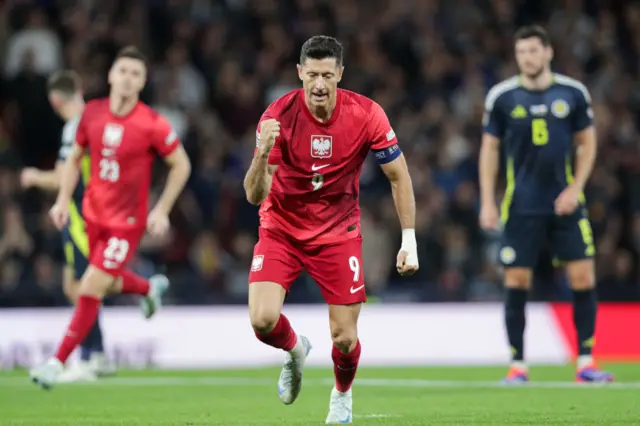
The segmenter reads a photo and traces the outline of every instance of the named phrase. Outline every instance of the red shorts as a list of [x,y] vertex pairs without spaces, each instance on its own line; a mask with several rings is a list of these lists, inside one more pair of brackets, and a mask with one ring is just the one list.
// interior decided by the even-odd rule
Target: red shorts
[[145,228],[140,228],[126,229],[106,227],[92,222],[86,221],[86,227],[89,244],[89,264],[115,277],[121,276],[122,271],[135,253],[141,239],[145,232]]
[[249,277],[249,283],[258,282],[274,282],[282,286],[288,292],[293,282],[304,268],[319,285],[326,303],[334,305],[345,305],[366,302],[366,295],[364,285],[362,254],[362,238],[360,237],[332,244],[318,245],[305,245],[297,243],[261,227],[259,240],[254,249],[254,254]]

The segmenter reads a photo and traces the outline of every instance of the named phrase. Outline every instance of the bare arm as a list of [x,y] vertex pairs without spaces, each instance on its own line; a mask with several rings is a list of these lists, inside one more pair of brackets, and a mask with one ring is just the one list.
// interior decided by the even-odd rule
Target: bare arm
[[500,140],[495,136],[488,133],[483,133],[482,142],[479,158],[479,176],[481,196],[481,204],[488,204],[495,205],[495,197],[496,183],[499,170],[499,152]]
[[64,161],[58,161],[55,168],[52,170],[43,170],[35,168],[27,168],[22,171],[21,176],[21,180],[23,187],[27,188],[36,187],[48,191],[58,190],[60,187],[60,183],[63,167],[64,169]]
[[183,189],[191,173],[191,163],[182,145],[179,145],[172,153],[163,158],[170,169],[167,178],[164,189],[154,208],[159,209],[164,213],[169,214]]
[[574,141],[577,150],[576,163],[574,182],[579,188],[581,192],[584,188],[592,172],[596,157],[597,149],[596,134],[593,126],[589,126],[589,127],[574,134]]
[[79,177],[80,162],[84,152],[83,148],[79,144],[75,143],[63,165],[60,176],[60,186],[57,199],[56,204],[66,206],[70,201],[74,191],[78,183]]
[[390,182],[394,201],[401,226],[403,230],[411,229],[415,230],[415,210],[416,212],[414,193],[411,178],[409,174],[407,164],[404,155],[400,155],[398,158],[388,163],[381,165],[382,170]]
[[264,153],[259,150],[257,150],[255,155],[245,177],[243,184],[248,202],[254,205],[260,205],[267,197],[271,188],[273,176],[278,166],[268,164],[269,153]]

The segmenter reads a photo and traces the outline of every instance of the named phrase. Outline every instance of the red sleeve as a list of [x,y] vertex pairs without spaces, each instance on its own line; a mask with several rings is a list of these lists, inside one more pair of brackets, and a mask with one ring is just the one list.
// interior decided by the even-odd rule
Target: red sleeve
[[[282,154],[280,144],[280,137],[275,142],[270,153],[268,161],[269,165],[279,165],[282,157]],[[260,139],[261,123],[265,120],[274,118],[271,113],[270,108],[263,113],[257,126],[256,133],[256,147],[254,151],[254,155],[255,155],[260,144]]]
[[153,127],[152,144],[153,148],[161,157],[165,157],[171,154],[181,143],[179,138],[166,118],[158,114]]
[[87,117],[88,113],[87,111],[88,107],[86,107],[80,118],[76,131],[75,137],[75,141],[79,146],[83,148],[87,148],[89,144],[86,128],[86,123],[88,119]]
[[369,132],[371,144],[370,147],[371,150],[382,150],[398,143],[395,133],[392,128],[386,114],[380,105],[376,103],[373,103],[369,116],[368,122],[369,124]]

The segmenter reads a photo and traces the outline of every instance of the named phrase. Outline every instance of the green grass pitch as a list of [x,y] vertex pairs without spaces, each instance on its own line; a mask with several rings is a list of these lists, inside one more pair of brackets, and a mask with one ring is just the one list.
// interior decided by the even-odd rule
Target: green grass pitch
[[[208,425],[322,425],[327,412],[330,389],[333,383],[331,368],[307,369],[303,390],[299,399],[292,406],[283,406],[277,397],[276,379],[280,369],[267,368],[252,370],[208,371],[154,371],[122,372],[116,377],[89,384],[61,385],[47,393],[29,382],[24,372],[0,373],[0,425],[59,426],[144,425],[201,426]],[[583,385],[573,383],[573,367],[535,367],[531,369],[532,384],[515,387],[505,387],[498,384],[506,369],[497,367],[361,368],[354,389],[354,424],[369,425],[554,425],[640,425],[640,365],[617,364],[605,366],[617,377],[617,383],[604,385]]]

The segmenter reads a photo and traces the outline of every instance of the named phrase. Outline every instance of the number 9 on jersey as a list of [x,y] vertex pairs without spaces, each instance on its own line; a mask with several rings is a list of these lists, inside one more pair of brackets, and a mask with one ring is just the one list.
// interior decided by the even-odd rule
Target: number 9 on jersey
[[311,183],[313,187],[313,191],[317,191],[318,190],[323,186],[324,182],[324,176],[321,174],[314,174],[313,179],[312,177]]

